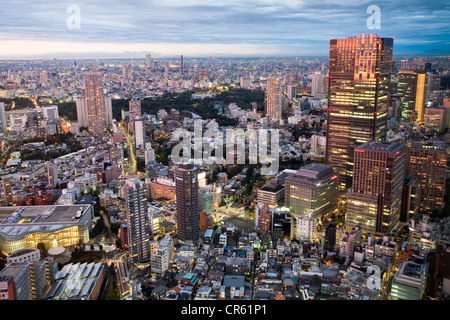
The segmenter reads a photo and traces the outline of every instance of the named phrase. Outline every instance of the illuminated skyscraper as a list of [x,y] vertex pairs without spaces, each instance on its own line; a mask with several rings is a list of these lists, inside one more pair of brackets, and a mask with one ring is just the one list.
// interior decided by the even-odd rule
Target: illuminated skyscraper
[[267,82],[267,86],[265,94],[265,115],[271,120],[277,120],[281,118],[282,114],[282,84],[280,78],[272,77],[268,77]]
[[442,208],[445,191],[446,169],[448,158],[447,152],[445,147],[420,141],[412,141],[407,143],[406,160],[406,171],[408,175],[416,178],[419,180],[421,187],[420,208],[420,212],[428,213],[432,214],[434,210],[440,211]]
[[125,196],[125,205],[127,221],[127,229],[129,252],[133,263],[142,263],[150,261],[149,223],[146,203],[144,200],[144,190],[146,187],[144,183],[138,179],[131,179],[126,181],[124,186]]
[[6,175],[2,177],[3,191],[4,199],[6,203],[8,206],[12,205],[12,192],[11,179],[11,175]]
[[358,225],[364,233],[369,233],[380,236],[393,231],[399,224],[405,174],[405,152],[406,148],[405,144],[397,142],[392,143],[376,141],[370,141],[358,147],[354,150],[354,162],[353,185],[347,197],[347,209],[345,225],[350,230]]
[[381,38],[373,34],[343,39],[330,39],[330,47],[328,89],[327,142],[326,155],[326,162],[332,165],[339,175],[339,188],[342,192],[352,186],[354,148],[370,140],[383,140],[386,135],[386,129],[388,105],[388,90],[390,82],[390,76],[392,61],[393,38]]
[[420,123],[424,123],[424,115],[426,102],[427,86],[427,72],[423,70],[400,70],[398,77],[397,95],[401,96],[401,116],[402,120],[412,121],[416,121]]
[[199,237],[199,221],[198,198],[198,188],[197,171],[192,164],[180,164],[175,171],[176,192],[177,214],[177,231],[179,240],[184,243],[193,243],[198,241]]
[[85,74],[85,109],[88,129],[91,134],[96,135],[100,135],[104,133],[108,126],[108,122],[112,122],[112,119],[108,119],[113,116],[110,110],[110,106],[105,97],[101,78],[100,74],[96,72],[90,72]]

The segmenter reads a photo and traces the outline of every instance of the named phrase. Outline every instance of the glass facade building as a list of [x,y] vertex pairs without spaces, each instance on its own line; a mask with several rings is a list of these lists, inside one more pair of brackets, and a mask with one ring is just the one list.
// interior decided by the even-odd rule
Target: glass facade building
[[381,38],[373,34],[343,39],[331,39],[329,59],[327,133],[326,162],[334,167],[339,176],[339,190],[344,191],[351,187],[353,172],[353,152],[356,147],[371,140],[384,140],[386,135],[386,129],[389,95],[390,75],[392,64],[393,38]]

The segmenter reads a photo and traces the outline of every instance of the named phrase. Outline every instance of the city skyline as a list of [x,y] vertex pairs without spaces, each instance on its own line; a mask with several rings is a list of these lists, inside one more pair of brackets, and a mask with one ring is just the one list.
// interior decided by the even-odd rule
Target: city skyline
[[[71,58],[138,58],[150,52],[154,58],[179,57],[182,53],[185,57],[232,56],[327,56],[328,40],[372,32],[382,37],[394,37],[396,45],[395,54],[437,55],[450,53],[450,38],[445,31],[448,25],[447,18],[450,8],[444,1],[426,2],[413,1],[406,7],[398,1],[360,1],[349,3],[338,1],[323,1],[317,5],[300,1],[267,1],[190,1],[186,2],[174,1],[129,4],[114,0],[106,6],[102,3],[92,4],[81,1],[73,5],[43,1],[37,3],[25,1],[23,6],[8,3],[2,6],[0,41],[2,48],[0,59]],[[372,4],[380,9],[380,28],[369,29],[372,14],[369,8]]]

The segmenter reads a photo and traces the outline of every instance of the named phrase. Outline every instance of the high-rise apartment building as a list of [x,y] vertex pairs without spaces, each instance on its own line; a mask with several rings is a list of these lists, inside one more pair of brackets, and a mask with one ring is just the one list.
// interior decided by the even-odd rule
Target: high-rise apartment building
[[53,188],[55,188],[57,186],[58,182],[58,166],[55,164],[50,164],[48,165],[47,166],[48,184]]
[[362,229],[363,233],[369,233],[380,236],[391,232],[398,227],[400,218],[405,174],[405,144],[397,142],[392,143],[376,141],[370,141],[358,147],[354,152],[354,162],[353,185],[347,197],[346,228],[351,229],[358,226]]
[[268,77],[267,81],[267,85],[265,95],[265,115],[271,120],[276,120],[281,119],[282,113],[282,85],[281,78],[273,77]]
[[111,97],[107,96],[104,94],[102,82],[100,74],[96,72],[89,72],[85,74],[85,91],[84,104],[81,98],[76,100],[77,104],[77,113],[80,126],[87,126],[90,133],[94,135],[102,135],[112,123],[112,112]]
[[150,261],[149,232],[150,233],[147,209],[144,199],[144,189],[146,188],[144,183],[138,179],[131,179],[126,181],[124,186],[125,204],[127,223],[127,228],[129,252],[133,263],[144,263]]
[[421,186],[420,207],[420,212],[427,213],[431,213],[435,210],[442,210],[443,200],[445,191],[446,167],[448,156],[446,150],[443,146],[436,145],[420,141],[412,141],[407,143],[406,158],[406,169],[407,175],[417,178],[419,181]]
[[326,159],[327,164],[331,164],[339,175],[339,190],[344,191],[352,186],[354,148],[370,140],[383,140],[386,135],[386,129],[388,106],[388,94],[392,61],[393,38],[381,38],[373,34],[343,39],[330,39],[328,90],[327,138]]
[[400,70],[398,76],[397,95],[401,96],[401,120],[414,121],[423,124],[426,101],[427,87],[427,72],[424,70]]
[[311,75],[312,82],[311,87],[311,94],[314,96],[323,95],[325,92],[325,75],[324,75],[320,73],[322,72],[318,71]]
[[7,121],[5,107],[4,102],[0,102],[0,130],[3,130],[1,131],[6,132],[7,130]]
[[145,147],[145,131],[144,122],[142,118],[139,118],[134,120],[134,129],[135,145],[136,149],[139,149],[143,150]]
[[6,205],[10,206],[11,204],[12,206],[12,190],[11,179],[12,175],[6,175],[2,177],[3,191],[3,195]]
[[198,199],[198,188],[197,171],[192,164],[180,164],[175,171],[176,192],[177,214],[177,228],[178,238],[181,242],[188,243],[193,243],[199,240],[199,222]]

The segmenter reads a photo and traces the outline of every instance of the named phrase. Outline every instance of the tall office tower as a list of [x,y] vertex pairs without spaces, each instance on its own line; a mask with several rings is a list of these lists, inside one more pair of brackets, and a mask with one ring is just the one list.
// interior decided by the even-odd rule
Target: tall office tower
[[131,122],[136,119],[141,117],[141,100],[139,99],[133,99],[129,101],[129,116],[130,122]]
[[151,56],[151,54],[147,54],[146,57],[146,67],[151,69],[153,66],[153,62]]
[[312,212],[312,218],[316,219],[336,208],[338,200],[338,194],[337,177],[333,170],[332,166],[318,163],[312,163],[302,167],[296,174],[285,179],[285,201],[284,206],[288,208],[293,216],[303,216]]
[[2,177],[3,190],[3,194],[6,205],[8,206],[12,205],[12,192],[11,179],[12,175],[6,175]]
[[96,136],[103,135],[107,128],[107,112],[105,104],[106,100],[104,95],[102,82],[100,74],[96,72],[89,72],[85,74],[85,101],[87,116],[87,123],[89,132]]
[[144,190],[146,187],[144,183],[138,179],[130,179],[125,182],[124,189],[127,224],[129,253],[133,263],[141,263],[148,262],[150,259],[149,234],[150,230],[146,203],[144,200]]
[[176,192],[177,214],[177,225],[178,239],[185,244],[198,242],[199,237],[199,222],[198,199],[198,188],[197,171],[192,164],[180,164],[175,171]]
[[444,147],[420,141],[407,142],[406,159],[406,171],[408,176],[416,177],[420,181],[421,189],[420,212],[429,213],[433,213],[434,209],[440,211],[442,208],[445,191],[446,167],[448,156],[445,148]]
[[113,121],[112,108],[112,96],[110,95],[105,95],[105,109],[106,125],[107,129],[111,128],[112,126]]
[[297,91],[297,85],[293,84],[289,84],[286,86],[287,96],[288,100],[292,101],[295,97],[296,99]]
[[326,162],[334,167],[339,176],[339,187],[341,191],[345,191],[352,186],[354,148],[370,140],[385,140],[388,105],[388,94],[392,61],[393,38],[381,38],[373,34],[343,39],[330,39],[330,46],[328,92],[327,139]]
[[55,164],[50,164],[48,165],[47,166],[48,184],[53,188],[55,188],[57,186],[58,182],[58,166]]
[[124,64],[122,67],[122,77],[123,81],[128,81],[128,65]]
[[312,81],[312,86],[311,93],[313,96],[322,95],[325,93],[325,75],[324,75],[320,73],[322,72],[318,71],[311,75]]
[[80,97],[75,97],[77,116],[78,125],[81,127],[88,127],[88,121],[86,105],[86,100],[84,96],[78,96]]
[[423,70],[400,70],[398,76],[397,95],[401,96],[401,119],[408,121],[416,121],[419,123],[423,123],[424,119],[424,112],[426,103],[427,87],[427,72]]
[[272,77],[268,77],[267,82],[267,86],[265,94],[265,115],[271,120],[277,120],[281,118],[282,114],[282,87],[281,78]]
[[397,142],[392,143],[376,141],[370,141],[356,148],[354,152],[354,162],[353,185],[347,197],[346,227],[349,229],[359,226],[365,234],[369,233],[374,235],[381,236],[394,230],[399,224],[405,174],[405,156],[406,148],[405,144]]
[[145,146],[145,130],[144,123],[142,118],[139,118],[134,120],[134,129],[135,145],[136,149],[141,149],[143,150]]
[[0,130],[3,130],[1,131],[6,132],[7,130],[7,121],[5,107],[4,102],[0,102]]

